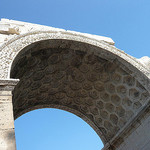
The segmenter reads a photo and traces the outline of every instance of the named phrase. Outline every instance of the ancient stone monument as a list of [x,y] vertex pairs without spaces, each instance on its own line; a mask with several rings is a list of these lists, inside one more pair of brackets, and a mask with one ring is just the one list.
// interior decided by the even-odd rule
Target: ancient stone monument
[[150,85],[150,57],[145,57],[137,59],[116,48],[112,39],[94,35],[80,33],[71,31],[33,24],[10,20],[6,19],[2,19],[0,23],[0,150],[16,150],[14,119],[29,111],[40,108],[57,108],[71,112],[86,121],[95,131],[103,142],[104,146],[103,150],[150,150]]

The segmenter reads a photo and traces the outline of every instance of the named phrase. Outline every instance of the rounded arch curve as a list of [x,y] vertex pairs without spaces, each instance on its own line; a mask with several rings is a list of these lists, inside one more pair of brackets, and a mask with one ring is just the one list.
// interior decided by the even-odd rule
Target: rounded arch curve
[[[28,113],[26,113],[22,115],[15,120],[15,125],[16,139],[17,141],[22,139],[22,140],[27,139],[28,139],[28,135],[26,138],[26,133],[24,138],[21,136],[24,136],[24,133],[29,132],[29,130],[32,130],[30,124],[35,125],[39,123],[41,125],[36,126],[34,130],[35,132],[40,129],[44,127],[47,130],[43,129],[42,133],[41,138],[43,137],[43,133],[45,132],[48,134],[52,132],[51,137],[49,137],[47,145],[48,144],[50,147],[50,139],[52,136],[52,139],[54,135],[54,140],[59,140],[56,138],[60,138],[56,135],[56,132],[61,134],[61,138],[65,138],[64,142],[63,143],[65,144],[64,147],[68,148],[67,144],[68,140],[68,136],[72,138],[73,139],[69,141],[73,143],[70,145],[74,145],[77,149],[78,145],[75,143],[81,144],[83,148],[87,147],[87,143],[89,140],[93,140],[93,138],[97,141],[90,142],[89,146],[91,147],[92,145],[93,149],[96,149],[103,148],[103,144],[100,140],[98,134],[92,129],[94,128],[90,126],[90,123],[85,120],[82,119],[82,115],[77,115],[72,113],[72,111],[65,110],[56,106],[52,107],[48,107],[47,106],[32,110]],[[18,142],[17,143],[19,149],[19,145],[22,144],[20,145],[24,145],[27,143],[25,142],[20,142],[20,144]],[[30,135],[34,138],[35,134],[31,131]],[[27,129],[26,126],[27,120],[30,120],[29,125],[27,125]],[[26,148],[30,148],[30,144],[28,143]],[[79,139],[81,140],[77,140],[77,136],[81,137]],[[37,136],[40,136],[40,134],[36,132]],[[21,129],[20,127],[20,123],[22,124]],[[21,130],[25,128],[26,128],[24,131]],[[84,139],[86,135],[87,139]],[[48,126],[45,124],[49,124]],[[61,130],[63,130],[63,134],[62,132]],[[66,139],[66,135],[68,135],[67,137]],[[31,140],[32,142],[32,138],[30,138]],[[58,131],[55,130],[59,129],[58,130]],[[30,140],[27,141],[30,142]],[[59,148],[61,147],[60,145]]]
[[41,105],[33,106],[30,108],[28,108],[17,114],[17,116],[15,116],[14,120],[15,118],[15,120],[20,117],[24,114],[31,111],[45,108],[54,108],[66,111],[71,113],[77,116],[83,120],[89,125],[90,125],[97,134],[104,144],[106,140],[106,136],[105,138],[104,135],[102,131],[98,129],[98,127],[92,122],[94,121],[92,121],[86,116],[81,112],[73,108],[70,108],[66,106],[63,106],[55,104],[50,104],[52,105]]
[[[150,89],[149,84],[149,77],[150,79],[149,71],[138,61],[136,59],[111,45],[110,45],[102,40],[99,40],[94,37],[85,35],[67,31],[62,30],[58,31],[54,30],[51,30],[47,31],[41,31],[31,32],[21,35],[17,36],[17,37],[10,40],[6,43],[1,46],[0,49],[0,58],[1,64],[0,68],[2,73],[1,74],[0,78],[9,78],[11,65],[13,61],[19,52],[24,48],[29,45],[39,41],[46,40],[59,39],[66,40],[70,40],[84,43],[89,44],[93,46],[95,46],[104,50],[104,54],[105,52],[107,56],[109,52],[110,57],[115,56],[119,61],[121,63],[126,66],[130,69],[135,71],[134,72],[135,76],[137,76],[144,86],[145,88]],[[98,54],[97,55],[101,54],[100,50],[97,52],[93,52]],[[144,78],[146,80],[143,80],[143,76]]]
[[[37,31],[18,36],[0,47],[0,69],[1,71],[0,78],[11,78],[20,79],[19,84],[15,87],[13,101],[15,118],[26,112],[37,108],[48,107],[60,108],[74,113],[90,124],[100,137],[105,144],[110,142],[121,130],[125,128],[127,124],[131,122],[144,106],[149,103],[150,81],[150,75],[148,70],[134,58],[126,54],[122,51],[107,43],[88,36],[66,31]],[[58,85],[66,86],[66,89],[61,92],[59,87],[55,90],[53,89]],[[65,67],[64,66],[70,68],[63,70],[63,74],[59,74],[58,70]],[[59,84],[58,80],[61,75],[66,79],[60,82],[64,84]],[[87,73],[85,68],[79,69],[83,65],[88,67],[90,71]],[[75,94],[76,99],[67,93],[71,90],[74,92],[69,94]],[[65,57],[68,59],[66,63],[63,57],[64,53],[68,53]],[[53,85],[53,81],[47,79],[49,79],[57,77]],[[94,70],[96,67],[103,67],[99,70]],[[46,90],[46,94],[40,95],[39,94]],[[57,69],[56,71],[52,71],[53,66]],[[88,87],[83,85],[89,83]],[[61,61],[57,61],[57,58],[61,59]],[[27,68],[27,70],[22,70],[22,68]],[[87,89],[91,85],[92,89]],[[49,69],[48,73],[43,75]],[[70,66],[67,66],[68,61]],[[51,70],[53,74],[51,75]]]
[[[148,84],[149,80],[144,73],[139,70],[133,65],[128,62],[129,60],[138,63],[129,56],[109,45],[103,42],[100,42],[101,46],[81,41],[70,39],[69,40],[56,38],[51,39],[41,40],[35,42],[30,42],[33,44],[28,43],[26,47],[17,49],[10,64],[11,68],[10,75],[11,78],[18,78],[21,80],[15,88],[13,100],[15,118],[28,111],[36,108],[49,107],[55,107],[69,111],[81,117],[89,123],[98,134],[105,144],[111,140],[128,122],[138,114],[141,108],[148,102],[149,94]],[[127,56],[127,61],[121,54]],[[117,55],[112,50],[113,48]],[[146,69],[142,66],[143,69]]]

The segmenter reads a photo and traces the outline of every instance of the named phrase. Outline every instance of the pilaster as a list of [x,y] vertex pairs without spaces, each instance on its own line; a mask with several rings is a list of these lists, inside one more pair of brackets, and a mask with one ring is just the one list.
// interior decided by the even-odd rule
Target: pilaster
[[11,80],[0,80],[0,150],[16,150],[16,143],[15,138],[14,123],[13,111],[12,100],[12,91],[17,83],[18,83],[18,80],[14,80],[10,79]]

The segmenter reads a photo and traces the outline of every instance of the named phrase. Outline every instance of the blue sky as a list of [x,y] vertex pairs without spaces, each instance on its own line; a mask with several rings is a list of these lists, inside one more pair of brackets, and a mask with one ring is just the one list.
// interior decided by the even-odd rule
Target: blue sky
[[26,114],[22,116],[15,121],[16,134],[17,150],[99,150],[103,147],[102,143],[100,139],[93,129],[84,121],[78,117],[68,112],[61,110],[49,108],[50,109],[42,109],[33,111]]
[[[5,18],[28,22],[34,23],[77,31],[111,37],[115,42],[116,47],[123,50],[127,53],[135,57],[139,58],[146,55],[150,57],[150,50],[149,46],[150,40],[149,36],[150,34],[150,0],[0,0],[0,18]],[[28,113],[24,115],[15,121],[17,145],[18,150],[51,150],[49,149],[58,150],[71,150],[75,149],[82,150],[99,150],[102,146],[99,138],[96,134],[84,121],[70,113],[64,111],[53,109],[43,109]]]

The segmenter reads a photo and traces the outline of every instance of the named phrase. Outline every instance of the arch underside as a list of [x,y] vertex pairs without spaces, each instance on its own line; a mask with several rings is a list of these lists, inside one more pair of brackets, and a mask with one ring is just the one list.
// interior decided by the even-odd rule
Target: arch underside
[[[11,78],[21,79],[13,91],[13,95],[14,117],[16,118],[26,112],[39,108],[52,107],[67,110],[79,116],[90,124],[100,137],[104,143],[104,144],[110,141],[126,124],[140,109],[148,100],[149,96],[149,92],[143,87],[133,75],[133,72],[124,66],[123,67],[117,59],[113,59],[113,60],[95,55],[95,53],[80,49],[76,49],[61,45],[62,46],[53,47],[49,42],[49,45],[43,42],[38,42],[23,49],[16,57],[12,65],[11,74]],[[84,48],[88,49],[89,44],[78,43],[75,44],[82,44]],[[99,52],[103,49],[98,48]]]

